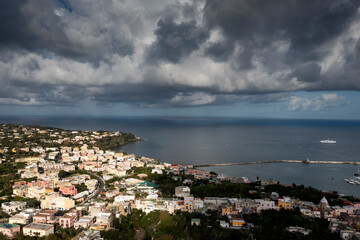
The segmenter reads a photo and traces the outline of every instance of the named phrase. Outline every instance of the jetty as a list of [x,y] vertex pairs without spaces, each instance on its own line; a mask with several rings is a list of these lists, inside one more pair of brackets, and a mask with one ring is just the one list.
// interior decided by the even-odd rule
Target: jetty
[[279,160],[259,161],[250,161],[246,162],[228,163],[217,163],[211,164],[191,165],[196,168],[207,167],[217,167],[226,166],[245,165],[265,164],[278,163],[294,163],[313,164],[341,164],[356,165],[360,165],[360,162],[344,161],[312,161],[308,159],[304,160]]

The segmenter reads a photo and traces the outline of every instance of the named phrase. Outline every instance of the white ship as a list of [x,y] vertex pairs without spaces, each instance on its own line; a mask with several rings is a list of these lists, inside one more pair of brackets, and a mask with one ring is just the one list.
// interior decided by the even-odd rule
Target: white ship
[[334,140],[332,140],[328,138],[329,139],[321,140],[320,143],[329,143],[334,144],[337,142]]

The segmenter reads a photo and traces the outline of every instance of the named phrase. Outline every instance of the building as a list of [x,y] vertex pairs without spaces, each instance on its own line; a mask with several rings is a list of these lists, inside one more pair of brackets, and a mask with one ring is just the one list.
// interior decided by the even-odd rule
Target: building
[[190,196],[190,188],[186,186],[178,186],[180,187],[176,187],[175,190],[175,195],[178,197],[186,197]]
[[20,211],[26,208],[26,202],[18,201],[11,201],[13,202],[8,202],[2,203],[1,207],[3,211],[5,211],[7,213],[12,213]]
[[56,219],[55,215],[56,211],[57,210],[42,210],[42,211],[33,217],[33,222],[36,223],[51,224],[55,223]]
[[85,216],[81,218],[76,222],[75,221],[74,228],[76,229],[81,228],[85,229],[89,228],[92,224],[94,224],[96,220],[95,216]]
[[191,225],[194,225],[199,226],[200,224],[200,219],[194,218],[192,218],[191,221]]
[[77,194],[77,190],[75,186],[61,186],[59,190],[59,192],[63,194],[63,195],[70,196],[75,196]]
[[240,227],[244,225],[245,223],[244,219],[243,218],[239,218],[233,217],[235,218],[231,218],[230,221],[232,226],[235,227]]
[[184,211],[192,213],[194,210],[194,197],[184,197]]
[[54,225],[48,224],[31,223],[29,224],[23,228],[23,234],[27,236],[33,236],[42,237],[47,236],[51,234],[54,234]]
[[66,214],[62,216],[61,216],[59,220],[59,224],[61,228],[69,228],[73,227],[76,220],[76,217],[73,215]]
[[6,237],[10,238],[14,238],[16,235],[20,233],[20,225],[4,223],[0,225],[0,233],[1,233]]
[[288,210],[292,208],[292,206],[291,201],[289,197],[282,197],[284,198],[279,198],[278,201],[278,207],[279,211],[280,209],[284,209]]
[[113,226],[114,216],[114,214],[112,213],[100,213],[96,218],[96,224],[103,225],[105,225],[111,227]]
[[30,223],[35,215],[40,211],[39,209],[35,209],[31,208],[33,209],[26,209],[18,214],[9,218],[9,223],[14,224],[20,224],[24,225]]
[[329,208],[329,205],[327,199],[326,200],[325,196],[321,199],[320,204],[320,210],[325,210]]
[[65,228],[69,228],[74,227],[75,222],[79,220],[81,216],[81,211],[76,209],[73,209],[64,215],[60,217],[59,222],[60,227]]
[[100,231],[88,230],[86,231],[84,231],[83,234],[79,239],[80,240],[103,240],[103,238],[101,238],[101,236]]
[[57,192],[52,193],[52,194],[45,196],[45,198],[41,200],[41,208],[44,209],[64,210],[68,210],[75,207],[75,201],[72,199],[65,197],[61,197],[59,193]]

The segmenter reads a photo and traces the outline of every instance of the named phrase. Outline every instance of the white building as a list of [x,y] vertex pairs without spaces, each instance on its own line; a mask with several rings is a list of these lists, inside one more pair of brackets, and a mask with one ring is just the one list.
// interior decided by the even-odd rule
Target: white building
[[135,195],[119,195],[115,197],[114,201],[115,203],[118,202],[123,202],[133,200],[135,200]]
[[180,187],[176,187],[175,190],[175,195],[178,197],[186,197],[190,196],[190,188],[186,186],[178,186]]
[[2,203],[1,207],[3,211],[4,211],[8,213],[12,213],[20,211],[26,208],[26,202],[18,201],[11,201],[13,202],[8,202]]
[[27,236],[35,236],[42,237],[47,236],[51,234],[54,234],[54,225],[50,224],[43,224],[35,223],[31,223],[29,224],[23,228],[23,234]]

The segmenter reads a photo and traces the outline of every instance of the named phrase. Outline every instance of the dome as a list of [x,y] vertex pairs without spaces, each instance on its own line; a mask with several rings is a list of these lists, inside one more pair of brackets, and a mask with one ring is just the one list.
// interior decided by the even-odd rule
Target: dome
[[325,195],[321,200],[320,203],[323,204],[328,204],[328,202],[326,198],[325,199]]

